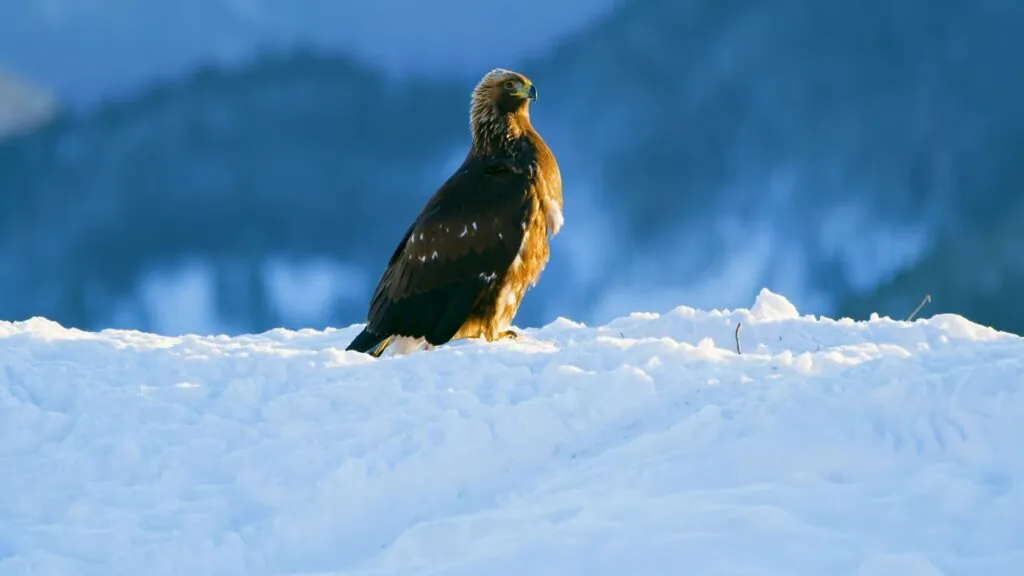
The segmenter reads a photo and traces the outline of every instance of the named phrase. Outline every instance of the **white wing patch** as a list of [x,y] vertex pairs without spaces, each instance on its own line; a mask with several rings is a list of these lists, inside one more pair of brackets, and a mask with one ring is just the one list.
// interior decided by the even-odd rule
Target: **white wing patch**
[[[406,247],[408,260],[418,259],[421,262],[425,262],[438,259],[440,256],[439,251],[432,249],[438,239],[436,236],[428,237],[422,232],[410,234]],[[463,226],[461,231],[457,235],[458,238],[463,238],[467,236],[475,236],[478,229],[478,223],[474,221]],[[439,234],[454,234],[452,227],[442,224],[438,224],[438,230],[444,230]],[[503,232],[496,232],[499,238],[504,239]],[[418,249],[412,247],[417,244],[423,245]],[[494,281],[490,278],[484,278],[489,281]],[[499,224],[495,219],[495,225]],[[523,226],[525,230],[525,222]]]
[[[475,236],[480,229],[476,220],[464,225],[457,235],[449,225],[438,225],[439,232],[433,233],[430,237],[421,232],[411,234],[406,245],[406,256],[409,261],[417,259],[422,263],[439,259],[441,254],[435,248],[437,242],[443,240],[437,235],[442,234],[454,235],[458,238],[464,238],[468,236]],[[526,239],[530,233],[524,221],[521,226],[524,231],[524,236],[521,241],[519,250],[520,255],[526,246]],[[494,272],[488,274],[480,274],[480,278],[490,283],[495,282],[496,276]],[[504,233],[497,229],[495,233],[499,239],[504,240]],[[494,223],[495,228],[500,228],[501,223],[495,218]],[[558,219],[556,225],[560,227],[561,218],[559,210],[557,215]],[[521,257],[516,255],[516,264],[521,264]],[[551,216],[549,215],[549,227]]]

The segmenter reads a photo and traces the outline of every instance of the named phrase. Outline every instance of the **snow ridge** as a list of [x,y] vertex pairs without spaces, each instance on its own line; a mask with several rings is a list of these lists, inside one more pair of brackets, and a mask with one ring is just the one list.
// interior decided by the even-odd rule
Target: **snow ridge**
[[[359,328],[270,332],[239,337],[165,336],[128,331],[81,332],[42,319],[0,324],[0,563],[0,574],[671,574],[856,575],[1014,574],[1024,560],[1024,498],[1020,422],[1024,421],[1024,340],[945,314],[910,323],[881,318],[858,322],[801,316],[787,299],[763,289],[751,310],[704,311],[680,306],[664,314],[638,313],[595,328],[560,319],[513,342],[463,342],[407,356],[377,360],[343,350]],[[735,324],[741,323],[741,355],[736,352]]]

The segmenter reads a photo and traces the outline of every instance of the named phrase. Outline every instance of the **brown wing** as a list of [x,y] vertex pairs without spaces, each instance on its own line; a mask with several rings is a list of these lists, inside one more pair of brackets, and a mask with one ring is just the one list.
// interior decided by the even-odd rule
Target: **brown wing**
[[523,237],[523,225],[529,204],[529,180],[526,174],[508,161],[469,158],[460,168],[432,197],[397,247],[373,295],[368,316],[367,330],[376,334],[424,337],[434,345],[446,342],[457,332],[479,298],[502,277],[518,253]]

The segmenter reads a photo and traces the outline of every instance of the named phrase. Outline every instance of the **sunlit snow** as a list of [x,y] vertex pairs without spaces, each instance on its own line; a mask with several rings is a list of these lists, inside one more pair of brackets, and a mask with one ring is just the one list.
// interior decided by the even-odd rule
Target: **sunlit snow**
[[237,337],[165,336],[128,331],[80,332],[40,319],[0,324],[0,574],[587,575],[809,575],[902,576],[1018,574],[1024,559],[1023,340],[945,313],[911,323],[878,318],[862,322],[804,317],[784,297],[763,290],[749,310],[703,311],[680,306],[660,314],[638,313],[595,328],[561,319],[512,341],[455,343],[432,350],[378,360],[343,350],[359,328],[271,332]]

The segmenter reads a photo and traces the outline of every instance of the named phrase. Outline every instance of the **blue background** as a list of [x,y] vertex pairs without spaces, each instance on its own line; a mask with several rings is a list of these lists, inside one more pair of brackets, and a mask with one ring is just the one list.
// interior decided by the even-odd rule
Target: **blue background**
[[528,295],[516,323],[536,326],[562,315],[591,324],[634,311],[663,311],[682,304],[706,308],[748,306],[764,285],[789,297],[803,313],[866,318],[871,312],[904,319],[928,293],[934,298],[923,313],[954,312],[1004,330],[1024,332],[1024,100],[1024,4],[1013,0],[863,0],[857,3],[804,0],[438,1],[106,0],[3,0],[0,17],[0,319],[16,320],[38,315],[84,329],[131,328],[169,333],[253,332],[279,326],[320,328],[361,322],[375,282],[408,221],[462,158],[468,143],[468,97],[474,82],[491,67],[511,67],[531,76],[540,90],[531,118],[561,161],[566,222],[540,285]]

